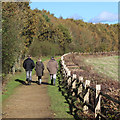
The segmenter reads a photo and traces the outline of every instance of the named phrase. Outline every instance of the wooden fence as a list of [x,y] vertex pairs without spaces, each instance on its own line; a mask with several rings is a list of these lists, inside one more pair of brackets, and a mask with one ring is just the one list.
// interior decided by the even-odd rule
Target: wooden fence
[[[76,108],[76,110],[81,109],[78,106],[74,105],[74,100],[75,102],[77,97],[77,101],[81,102],[82,100],[83,105],[82,105],[83,107],[82,108],[84,113],[87,114],[90,109],[93,113],[94,111],[94,118],[96,119],[100,119],[104,120],[103,119],[107,120],[108,118],[104,115],[101,113],[101,98],[104,97],[107,99],[112,101],[118,104],[119,105],[120,105],[120,101],[117,100],[102,92],[101,91],[101,85],[97,84],[95,89],[90,86],[90,80],[85,80],[85,82],[83,82],[83,79],[85,79],[81,76],[77,76],[76,74],[71,75],[71,71],[68,68],[65,63],[64,58],[67,55],[72,53],[67,53],[69,54],[64,54],[61,58],[61,72],[63,79],[64,80],[60,81],[60,84],[63,84],[64,82],[64,86],[61,86],[66,89],[68,95],[69,97],[71,93],[72,98],[69,98],[72,100],[70,104]],[[91,104],[90,97],[91,92],[94,92],[94,97],[96,98],[93,98],[94,100],[93,104],[92,102]],[[71,114],[73,110],[72,109],[71,107]]]

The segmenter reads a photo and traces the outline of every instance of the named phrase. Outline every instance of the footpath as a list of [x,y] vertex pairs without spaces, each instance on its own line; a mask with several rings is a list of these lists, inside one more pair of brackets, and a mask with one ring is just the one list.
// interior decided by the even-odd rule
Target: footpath
[[31,85],[23,85],[23,84],[16,88],[14,94],[13,94],[4,102],[3,107],[3,118],[53,118],[54,116],[54,114],[50,108],[51,107],[50,100],[49,96],[48,95],[47,87],[49,84],[48,85],[49,74],[46,68],[46,65],[48,61],[45,61],[44,64],[45,66],[44,75],[42,79],[43,84],[39,85],[36,83],[37,79],[37,76],[35,75],[32,76],[32,79],[33,81]]

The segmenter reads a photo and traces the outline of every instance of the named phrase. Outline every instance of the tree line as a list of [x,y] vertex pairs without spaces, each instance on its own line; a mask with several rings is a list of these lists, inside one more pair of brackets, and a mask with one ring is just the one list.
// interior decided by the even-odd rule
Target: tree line
[[55,17],[54,14],[49,12],[50,11],[36,9],[32,10],[29,5],[29,2],[3,2],[2,5],[2,71],[4,74],[8,74],[15,65],[20,59],[25,57],[25,55],[30,54],[34,57],[43,56],[50,56],[61,55],[68,52],[88,52],[109,51],[117,51],[118,49],[118,24],[109,25],[107,24],[94,24],[85,22],[82,20],[76,20],[68,18],[69,19],[63,19],[62,17],[58,18]]

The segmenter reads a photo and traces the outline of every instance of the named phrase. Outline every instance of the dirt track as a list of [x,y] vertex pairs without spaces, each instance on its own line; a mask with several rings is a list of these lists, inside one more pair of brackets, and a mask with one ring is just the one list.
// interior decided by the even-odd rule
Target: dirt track
[[[47,92],[48,80],[49,74],[47,70],[45,68],[44,75],[42,79],[43,84],[41,85],[39,85],[33,81],[37,81],[37,77],[35,76],[36,75],[32,76],[33,83],[29,86],[27,85],[23,85],[23,84],[17,88],[15,90],[14,94],[9,97],[10,98],[6,100],[3,105],[3,118],[53,118],[54,114],[50,109],[50,100]],[[47,62],[48,61],[44,62],[45,67]]]

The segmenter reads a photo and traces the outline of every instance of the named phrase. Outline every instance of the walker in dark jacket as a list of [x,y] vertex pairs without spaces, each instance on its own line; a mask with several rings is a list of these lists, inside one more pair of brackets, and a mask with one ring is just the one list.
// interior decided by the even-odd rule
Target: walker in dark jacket
[[26,71],[26,79],[28,82],[28,84],[31,84],[32,78],[32,71],[35,66],[34,62],[29,55],[28,58],[23,62],[23,66]]
[[30,58],[28,58],[24,61],[23,66],[26,71],[32,71],[35,66],[34,61]]
[[36,74],[38,77],[38,84],[40,85],[42,81],[42,78],[44,69],[44,65],[40,59],[36,62],[36,69],[35,67],[36,73]]

